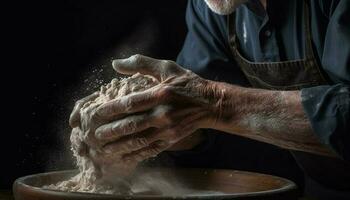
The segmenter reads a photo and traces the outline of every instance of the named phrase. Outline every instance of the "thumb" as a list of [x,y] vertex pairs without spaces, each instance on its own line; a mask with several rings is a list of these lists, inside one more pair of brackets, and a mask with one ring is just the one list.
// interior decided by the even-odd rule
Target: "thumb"
[[113,60],[112,64],[115,71],[116,71],[122,74],[131,75],[138,73],[144,74],[146,75],[150,75],[161,81],[162,77],[162,60],[159,60],[145,56],[137,54],[125,59],[119,59]]

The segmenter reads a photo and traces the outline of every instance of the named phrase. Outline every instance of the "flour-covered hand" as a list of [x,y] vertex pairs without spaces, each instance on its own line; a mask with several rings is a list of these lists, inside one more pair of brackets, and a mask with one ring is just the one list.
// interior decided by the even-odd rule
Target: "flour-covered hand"
[[95,92],[81,99],[76,102],[74,107],[72,113],[70,114],[69,123],[71,127],[71,128],[75,128],[79,126],[80,124],[80,110],[86,102],[92,101],[98,97],[98,92]]
[[[121,151],[128,146],[143,143],[144,147],[124,155],[125,160],[141,160],[158,154],[191,134],[201,128],[210,128],[217,118],[217,95],[210,81],[202,78],[192,72],[181,67],[172,61],[155,59],[140,55],[135,55],[127,59],[113,60],[113,67],[117,72],[130,75],[138,73],[154,76],[160,82],[155,86],[143,91],[130,94],[113,100],[100,106],[96,112],[97,118],[103,119],[110,122],[97,128],[95,134],[96,138],[104,143],[104,149],[113,152]],[[117,116],[123,116],[121,119]]]

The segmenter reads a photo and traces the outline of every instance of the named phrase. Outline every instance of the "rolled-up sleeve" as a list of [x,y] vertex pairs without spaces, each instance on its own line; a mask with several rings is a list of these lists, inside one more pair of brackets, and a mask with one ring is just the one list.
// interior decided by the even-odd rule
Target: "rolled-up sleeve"
[[346,0],[336,1],[338,3],[330,13],[328,26],[325,38],[323,55],[321,59],[322,66],[329,78],[334,84],[314,87],[302,89],[301,93],[303,106],[315,133],[321,142],[333,149],[337,154],[346,160],[350,161],[350,1]]
[[347,160],[350,160],[350,118],[349,114],[350,110],[350,91],[349,86],[341,84],[330,86],[321,86],[303,89],[301,93],[302,97],[302,103],[305,111],[312,125],[315,134],[317,135],[321,142],[330,147],[340,156]]

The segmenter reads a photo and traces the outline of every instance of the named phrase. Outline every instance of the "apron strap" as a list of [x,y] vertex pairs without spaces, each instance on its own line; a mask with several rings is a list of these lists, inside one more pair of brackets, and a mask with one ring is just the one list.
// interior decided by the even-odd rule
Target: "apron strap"
[[315,58],[314,52],[313,49],[312,34],[311,29],[311,25],[310,21],[311,21],[310,13],[309,9],[310,10],[309,2],[308,0],[304,0],[303,8],[304,10],[304,22],[305,40],[305,58],[307,59],[311,59]]
[[[310,8],[308,0],[304,0],[303,8],[304,14],[304,28],[305,42],[304,40],[305,48],[305,58],[303,59],[311,59],[315,58],[314,52],[313,49],[312,35],[310,21],[311,21],[310,14],[309,8],[310,10]],[[234,51],[232,51],[236,54],[239,49],[239,44],[236,32],[236,12],[235,12],[230,15],[227,15],[227,23],[229,39],[229,43],[231,47]]]

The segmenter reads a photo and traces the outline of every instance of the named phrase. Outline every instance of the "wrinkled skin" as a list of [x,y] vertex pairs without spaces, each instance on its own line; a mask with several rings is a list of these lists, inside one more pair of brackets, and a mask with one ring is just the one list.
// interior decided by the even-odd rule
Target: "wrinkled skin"
[[[84,139],[81,146],[90,147],[88,154],[105,175],[119,171],[127,174],[133,170],[139,162],[154,156],[193,135],[196,130],[203,128],[210,128],[268,143],[284,148],[330,156],[334,155],[324,145],[319,142],[313,133],[309,122],[303,110],[299,91],[274,91],[240,87],[220,82],[205,80],[192,72],[184,69],[171,61],[155,59],[139,55],[135,55],[127,59],[113,60],[113,67],[117,72],[129,75],[139,73],[152,76],[160,82],[154,86],[143,91],[139,91],[110,101],[99,106],[91,112],[87,123],[79,119],[78,112],[85,99],[94,98],[93,95],[78,102],[72,114],[70,121],[73,128],[80,127],[89,131],[89,136]],[[90,123],[90,129],[83,128]]]
[[164,150],[168,149],[200,128],[209,128],[216,120],[216,103],[214,100],[216,95],[208,80],[203,79],[189,70],[185,70],[172,61],[163,60],[159,60],[139,55],[135,55],[127,59],[113,60],[113,67],[117,72],[129,75],[139,73],[152,76],[158,80],[159,84],[146,90],[130,94],[101,105],[97,108],[85,111],[89,117],[88,121],[81,120],[79,113],[84,103],[97,97],[95,94],[78,101],[70,117],[70,123],[73,128],[80,128],[89,131],[85,139],[78,148],[82,148],[79,152],[89,151],[88,154],[103,174],[113,173],[117,170],[125,175],[129,174],[137,165],[141,161],[155,156]]

